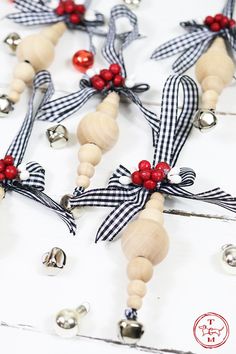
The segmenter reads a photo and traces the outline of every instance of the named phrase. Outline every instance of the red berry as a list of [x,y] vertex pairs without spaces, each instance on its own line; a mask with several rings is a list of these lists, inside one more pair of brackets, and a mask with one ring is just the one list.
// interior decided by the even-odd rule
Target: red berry
[[164,180],[166,175],[164,171],[165,170],[159,169],[157,170],[153,170],[151,174],[151,179],[156,182],[160,182]]
[[80,15],[76,13],[72,13],[69,18],[71,23],[74,24],[79,24],[81,20],[81,19]]
[[134,171],[136,172],[133,172],[131,176],[132,182],[134,184],[138,185],[142,185],[143,181],[141,177],[140,178],[140,174],[139,171]]
[[145,170],[149,170],[151,169],[151,165],[149,161],[145,160],[143,160],[139,162],[138,167],[140,171]]
[[229,27],[231,28],[235,26],[236,22],[234,19],[230,19],[229,22]]
[[115,75],[116,75],[120,74],[121,70],[121,68],[119,64],[111,64],[109,68],[110,71]]
[[113,75],[112,72],[107,69],[104,69],[100,71],[100,75],[106,82],[107,80],[107,82],[112,80],[113,79]]
[[151,171],[149,170],[143,170],[139,172],[140,176],[142,179],[143,180],[145,181],[150,179],[151,177]]
[[204,24],[208,26],[209,26],[214,22],[214,18],[211,16],[207,16],[204,21]]
[[105,87],[105,81],[98,75],[96,75],[92,77],[91,80],[92,86],[97,90],[102,91]]
[[124,84],[124,80],[122,76],[120,75],[116,75],[113,80],[113,83],[115,87],[119,87],[123,85]]
[[165,175],[166,174],[170,171],[171,167],[165,162],[160,162],[156,165],[155,169],[157,170],[161,170],[164,171]]
[[5,171],[6,166],[4,161],[2,158],[0,161],[0,173]]
[[148,180],[144,182],[144,187],[149,190],[152,190],[156,188],[156,182],[155,182],[152,180]]
[[229,26],[229,19],[225,16],[224,16],[221,21],[220,24],[221,28],[225,28]]
[[12,180],[16,178],[18,174],[18,171],[16,167],[14,166],[7,166],[5,170],[5,175],[7,179]]
[[220,23],[221,21],[224,16],[223,14],[216,14],[214,17],[214,21]]
[[6,155],[4,159],[5,166],[6,165],[13,165],[14,163],[14,158],[10,155]]
[[86,11],[86,9],[84,5],[75,5],[75,10],[79,12],[80,14],[84,14]]
[[5,174],[4,173],[0,173],[0,182],[2,182],[5,178]]
[[64,8],[65,12],[69,14],[73,12],[74,10],[75,12],[75,5],[73,1],[71,1],[67,0],[64,5]]
[[65,11],[64,9],[64,5],[62,4],[60,4],[55,10],[56,14],[59,16],[60,16],[64,15]]
[[220,31],[221,29],[221,27],[219,23],[217,22],[215,22],[211,25],[210,26],[211,31],[216,32]]

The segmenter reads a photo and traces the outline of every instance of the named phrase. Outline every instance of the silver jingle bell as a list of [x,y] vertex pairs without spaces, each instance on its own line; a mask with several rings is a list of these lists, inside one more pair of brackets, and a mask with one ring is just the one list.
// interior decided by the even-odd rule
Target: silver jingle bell
[[9,34],[8,34],[4,41],[3,41],[6,46],[8,50],[11,54],[15,54],[18,46],[21,40],[21,38],[18,33],[14,32],[13,32]]
[[66,127],[60,124],[59,124],[57,125],[56,125],[47,129],[46,134],[49,141],[51,147],[56,149],[65,147],[69,139],[69,135],[67,130]]
[[60,205],[65,209],[72,213],[75,219],[78,219],[81,215],[81,207],[75,207],[73,208],[70,203],[70,198],[73,196],[69,194],[67,194],[63,196],[60,201]]
[[4,95],[0,95],[0,117],[6,117],[12,110],[13,112],[13,103],[7,96],[3,94]]
[[81,305],[76,309],[74,310],[68,309],[64,309],[59,312],[56,316],[55,321],[55,330],[56,334],[62,337],[66,338],[70,338],[75,337],[78,333],[80,320],[83,317],[89,312],[89,305],[90,304],[86,303]]
[[60,248],[56,247],[53,247],[51,251],[44,254],[43,259],[43,265],[44,265],[48,275],[55,275],[59,273],[61,269],[62,269],[65,267],[66,263],[66,255],[64,251]]
[[125,319],[122,320],[118,322],[118,335],[121,340],[125,343],[131,345],[135,345],[141,338],[144,333],[144,325],[139,322],[135,320]]
[[227,273],[234,275],[236,275],[236,246],[231,244],[227,244],[221,247],[221,260],[223,268]]
[[123,0],[125,4],[129,7],[133,9],[136,8],[138,8],[140,4],[141,0]]
[[197,128],[202,132],[203,132],[207,131],[216,126],[217,122],[217,118],[213,109],[201,109],[197,111],[194,117],[193,125]]

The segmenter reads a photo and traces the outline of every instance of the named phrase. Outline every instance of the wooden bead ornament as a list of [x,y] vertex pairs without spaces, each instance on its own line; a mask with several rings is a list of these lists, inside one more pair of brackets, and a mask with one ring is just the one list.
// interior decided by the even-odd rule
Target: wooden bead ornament
[[194,126],[201,131],[209,130],[215,126],[217,122],[217,118],[215,112],[220,95],[225,87],[229,85],[233,78],[235,70],[234,58],[232,56],[235,50],[232,44],[235,40],[235,28],[236,22],[232,17],[234,12],[235,0],[227,0],[222,12],[212,16],[207,16],[202,24],[198,24],[196,21],[180,22],[183,28],[187,29],[188,33],[167,42],[156,49],[153,53],[151,58],[155,60],[163,59],[179,52],[183,52],[180,56],[174,63],[172,67],[176,73],[183,73],[196,63],[195,70],[196,77],[202,89],[202,94],[200,106],[195,115],[194,120]]
[[[163,214],[165,195],[180,197],[189,199],[210,202],[230,210],[236,212],[236,199],[218,188],[196,194],[190,192],[186,189],[195,182],[196,173],[190,168],[178,168],[174,166],[192,128],[193,122],[192,118],[198,107],[198,90],[195,82],[187,76],[171,75],[167,80],[164,86],[158,140],[154,147],[153,164],[146,160],[140,161],[137,170],[132,173],[123,166],[119,166],[111,177],[107,188],[103,188],[86,191],[79,196],[72,198],[71,202],[74,207],[93,206],[110,207],[114,208],[99,227],[96,237],[96,241],[114,241],[123,229],[121,240],[122,250],[128,261],[127,270],[128,281],[127,294],[127,308],[125,312],[125,318],[118,322],[119,337],[127,344],[136,344],[141,338],[144,332],[144,328],[141,322],[138,322],[137,313],[142,307],[146,293],[146,285],[153,276],[154,266],[162,262],[167,257],[169,246],[169,238],[164,226]],[[178,108],[179,104],[178,99],[181,86],[183,90],[183,108],[179,114]],[[120,183],[125,178],[130,178],[130,183]],[[132,221],[135,215],[139,215]]]

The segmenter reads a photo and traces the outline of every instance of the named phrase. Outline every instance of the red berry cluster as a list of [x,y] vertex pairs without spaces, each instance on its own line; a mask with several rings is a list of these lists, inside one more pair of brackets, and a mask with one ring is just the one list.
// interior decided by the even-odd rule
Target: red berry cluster
[[221,30],[222,29],[235,27],[236,21],[233,19],[227,17],[222,14],[217,14],[213,17],[214,16],[207,16],[204,21],[204,24],[209,27],[210,30],[214,32],[217,32]]
[[8,155],[4,157],[6,158],[0,160],[0,182],[1,182],[5,180],[11,180],[15,179],[18,175],[18,171],[16,167],[14,165],[14,158],[10,155]]
[[149,161],[143,160],[138,165],[139,170],[132,173],[131,177],[132,181],[133,184],[143,186],[148,190],[152,190],[156,188],[158,182],[160,182],[164,181],[168,173],[171,169],[171,167],[165,162],[159,162],[156,166],[155,168],[151,168],[151,165]]
[[55,12],[58,16],[67,15],[68,15],[69,21],[73,24],[79,24],[81,21],[81,19],[84,14],[86,10],[85,6],[83,4],[79,5],[75,4],[76,3],[72,0],[60,0],[60,2],[56,9],[55,8]]
[[108,89],[112,87],[113,86],[118,87],[123,86],[125,79],[122,77],[121,72],[121,68],[119,64],[114,63],[110,65],[109,69],[103,69],[101,70],[99,75],[94,75],[90,80],[93,87],[97,90],[101,91],[105,88]]

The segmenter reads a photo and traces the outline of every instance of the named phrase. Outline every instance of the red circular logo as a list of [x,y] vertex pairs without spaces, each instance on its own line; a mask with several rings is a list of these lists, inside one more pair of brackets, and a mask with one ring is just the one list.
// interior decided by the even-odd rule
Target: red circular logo
[[199,344],[205,348],[209,348],[210,349],[219,347],[223,345],[227,340],[230,332],[228,323],[223,317],[218,314],[210,312],[200,316],[194,323],[193,332],[196,340]]

